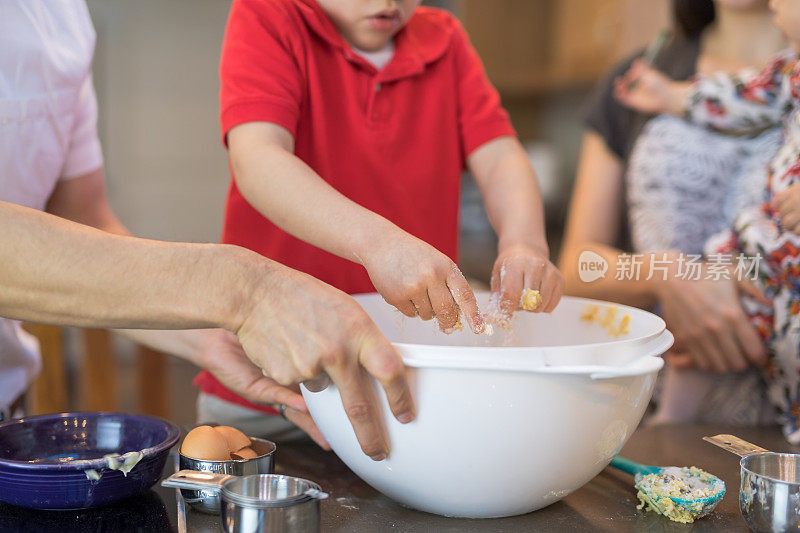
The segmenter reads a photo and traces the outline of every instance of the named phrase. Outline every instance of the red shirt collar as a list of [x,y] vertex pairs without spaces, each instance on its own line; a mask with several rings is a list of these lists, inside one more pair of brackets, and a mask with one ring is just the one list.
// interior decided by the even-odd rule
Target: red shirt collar
[[[392,60],[379,74],[379,81],[390,81],[412,76],[422,72],[427,64],[434,62],[443,56],[449,46],[454,29],[452,25],[446,23],[448,17],[445,13],[420,6],[407,24],[395,36],[395,51]],[[338,32],[334,25],[315,0],[294,0],[299,12],[310,29],[333,47],[340,49],[349,61],[371,72],[377,72],[376,68],[362,57],[354,53],[350,46]]]

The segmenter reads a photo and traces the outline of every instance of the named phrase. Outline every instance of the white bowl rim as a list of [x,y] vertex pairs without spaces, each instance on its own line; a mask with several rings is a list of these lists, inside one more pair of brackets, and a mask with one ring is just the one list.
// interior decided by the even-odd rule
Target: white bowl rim
[[[406,366],[417,368],[442,368],[511,371],[524,371],[550,373],[582,374],[587,373],[598,374],[629,366],[643,357],[654,357],[662,354],[673,344],[674,339],[662,318],[648,311],[619,303],[579,297],[566,296],[562,298],[590,305],[613,306],[627,313],[645,314],[655,321],[656,327],[648,334],[637,337],[593,343],[558,346],[525,346],[503,347],[439,345],[391,342],[399,350]],[[578,351],[590,352],[600,356],[624,350],[632,354],[631,361],[623,365],[565,365],[553,364],[547,360]],[[356,301],[381,298],[377,292],[352,295]],[[534,361],[531,356],[538,356]]]

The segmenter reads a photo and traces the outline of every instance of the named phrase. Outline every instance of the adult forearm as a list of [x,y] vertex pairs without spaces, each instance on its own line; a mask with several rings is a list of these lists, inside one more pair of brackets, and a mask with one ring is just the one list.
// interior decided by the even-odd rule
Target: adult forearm
[[208,336],[218,331],[214,329],[159,330],[147,329],[117,329],[116,332],[136,342],[154,350],[190,360],[194,360],[203,347],[203,343],[207,340]]
[[624,258],[624,252],[613,247],[597,243],[587,243],[577,245],[567,242],[562,250],[559,268],[564,276],[566,284],[565,292],[570,295],[607,300],[643,308],[652,307],[657,301],[659,282],[663,275],[651,272],[650,257],[647,253],[630,260]]
[[234,330],[240,325],[246,295],[253,291],[252,282],[269,271],[270,265],[251,252],[229,246],[169,243],[111,235],[101,231],[22,207],[0,201],[0,315],[23,320],[81,326],[121,328],[198,328],[219,327]]

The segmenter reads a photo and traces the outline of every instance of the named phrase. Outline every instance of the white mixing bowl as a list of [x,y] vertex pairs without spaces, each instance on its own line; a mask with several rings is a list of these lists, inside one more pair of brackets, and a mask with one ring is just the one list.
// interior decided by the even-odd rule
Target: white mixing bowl
[[[496,331],[492,337],[474,335],[466,330],[450,335],[440,334],[434,323],[407,319],[374,294],[355,297],[387,337],[396,345],[406,362],[419,415],[412,423],[403,426],[393,418],[382,391],[375,385],[391,450],[388,458],[376,463],[362,453],[342,406],[338,390],[332,385],[320,392],[302,391],[314,420],[338,456],[361,478],[393,499],[420,510],[450,516],[482,518],[522,514],[547,506],[584,485],[606,466],[636,428],[651,397],[657,373],[664,364],[660,356],[673,343],[662,319],[642,310],[604,302],[565,297],[552,314],[517,313],[512,336]],[[609,307],[617,309],[616,324],[626,314],[630,316],[630,333],[615,339],[599,323],[580,320],[586,305],[597,305],[601,319]],[[488,293],[479,295],[482,310],[486,308]]]

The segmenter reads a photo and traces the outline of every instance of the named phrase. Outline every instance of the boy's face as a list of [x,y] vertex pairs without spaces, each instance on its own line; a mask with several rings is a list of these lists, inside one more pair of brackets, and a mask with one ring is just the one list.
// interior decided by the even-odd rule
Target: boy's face
[[408,21],[422,0],[317,0],[318,4],[333,22],[339,32],[352,46],[365,51],[374,51],[383,48]]
[[774,19],[775,23],[786,35],[795,51],[800,51],[800,0],[770,0],[770,8],[775,12]]

